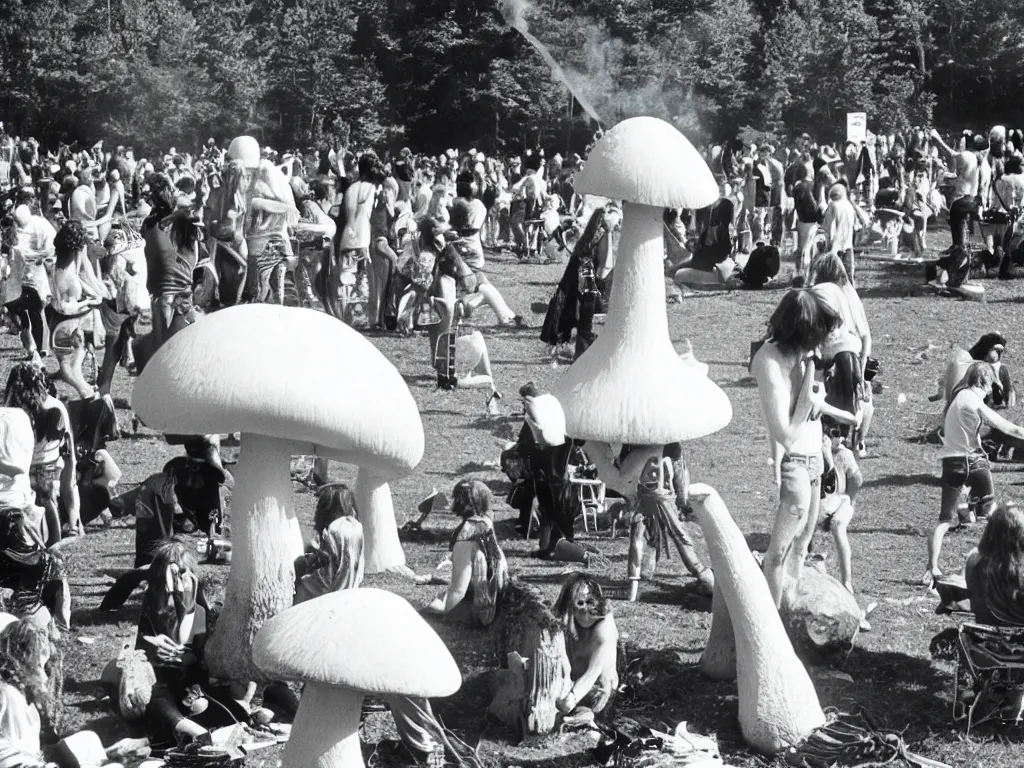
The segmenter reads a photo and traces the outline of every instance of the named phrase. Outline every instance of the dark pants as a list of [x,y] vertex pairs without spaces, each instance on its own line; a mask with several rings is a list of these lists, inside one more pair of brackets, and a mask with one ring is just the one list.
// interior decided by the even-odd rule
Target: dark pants
[[43,314],[43,304],[37,292],[31,288],[23,287],[19,298],[7,303],[6,306],[11,315],[17,320],[22,330],[28,330],[31,334],[33,342],[37,350],[41,352],[47,349],[45,342],[46,327]]
[[989,461],[984,455],[959,456],[942,458],[942,496],[940,516],[940,522],[955,524],[961,490],[965,485],[970,491],[969,503],[975,508],[977,517],[987,517],[995,506],[994,487]]
[[961,246],[965,244],[970,222],[979,220],[978,206],[975,198],[961,197],[952,203],[949,210],[949,221],[953,246]]
[[588,294],[579,300],[575,353],[574,358],[578,358],[586,351],[596,338],[593,329],[593,320],[597,305],[597,296]]
[[553,551],[558,541],[563,538],[569,541],[574,541],[574,520],[573,511],[566,497],[567,484],[560,479],[540,478],[535,483],[539,519],[541,528],[540,537],[541,549],[548,552]]
[[[842,410],[855,414],[859,407],[858,387],[863,384],[859,358],[851,352],[841,352],[834,356],[832,371],[827,383],[827,402],[832,405]],[[840,433],[845,437],[849,436],[853,427],[849,425],[841,425]]]

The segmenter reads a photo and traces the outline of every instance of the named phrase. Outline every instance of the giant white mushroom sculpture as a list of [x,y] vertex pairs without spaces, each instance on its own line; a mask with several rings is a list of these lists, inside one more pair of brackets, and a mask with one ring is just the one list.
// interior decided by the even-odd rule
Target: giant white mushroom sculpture
[[758,751],[774,755],[790,746],[796,746],[826,721],[813,685],[804,667],[797,657],[773,601],[764,576],[740,531],[717,492],[706,484],[692,484],[690,488],[690,500],[705,536],[715,574],[716,608],[720,595],[731,620],[735,640],[740,726],[745,740]]
[[358,730],[364,696],[400,695],[419,698],[445,697],[454,694],[462,684],[459,669],[443,642],[406,600],[389,592],[366,587],[333,593],[299,604],[267,622],[258,634],[253,650],[254,661],[271,678],[305,682],[300,704],[281,764],[293,768],[362,768],[363,764]]
[[[551,389],[565,411],[567,436],[607,445],[595,447],[593,454],[608,454],[608,445],[620,444],[655,447],[700,438],[724,428],[732,418],[732,406],[722,389],[675,353],[668,331],[663,264],[664,260],[663,213],[665,208],[703,208],[715,202],[720,192],[708,166],[686,138],[667,122],[651,117],[636,117],[617,124],[598,141],[576,180],[577,191],[622,201],[622,229],[606,323],[595,341]],[[636,489],[618,489],[631,495]]]
[[358,466],[356,494],[366,537],[366,572],[407,571],[387,482],[411,472],[423,455],[424,435],[417,407],[401,375],[369,341],[350,327],[314,310],[268,305],[242,305],[204,317],[163,344],[136,383],[131,405],[148,427],[164,431],[199,434],[242,432],[231,517],[233,557],[224,606],[207,648],[207,659],[212,675],[238,682],[262,679],[251,664],[251,641],[264,622],[292,604],[295,560],[304,548],[293,505],[289,466],[292,454],[315,454]]
[[669,336],[665,298],[663,220],[663,208],[702,208],[714,203],[720,193],[709,168],[687,139],[668,123],[652,117],[636,117],[617,124],[598,141],[576,181],[577,191],[623,201],[623,223],[606,323],[596,340],[556,383],[552,392],[562,405],[566,416],[567,434],[577,439],[644,445],[661,445],[702,437],[726,427],[733,411],[725,393],[705,376],[698,375],[676,354]]

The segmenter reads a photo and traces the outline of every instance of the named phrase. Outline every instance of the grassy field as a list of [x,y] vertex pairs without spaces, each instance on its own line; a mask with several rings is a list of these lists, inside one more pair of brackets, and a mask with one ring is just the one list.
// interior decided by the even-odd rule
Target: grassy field
[[[855,650],[834,669],[812,670],[822,704],[847,709],[862,706],[924,755],[958,766],[1019,766],[1020,747],[1003,737],[963,736],[951,725],[952,665],[929,659],[928,642],[952,620],[934,615],[935,602],[917,583],[925,567],[925,537],[939,513],[938,448],[919,441],[918,412],[936,409],[929,401],[950,343],[972,344],[983,331],[998,330],[1008,336],[1007,365],[1018,371],[1023,313],[1020,284],[986,281],[987,302],[975,303],[937,297],[924,288],[920,270],[863,264],[857,271],[883,374],[868,458],[860,462],[866,481],[851,528],[855,583],[863,602],[878,601],[871,632],[858,636]],[[506,253],[490,258],[492,279],[512,306],[528,317],[530,331],[485,330],[498,384],[506,396],[501,417],[487,417],[482,392],[437,392],[424,338],[375,337],[373,341],[404,375],[421,411],[428,447],[417,472],[392,486],[399,525],[414,514],[415,503],[434,487],[449,491],[458,478],[479,477],[501,498],[508,484],[495,468],[500,442],[513,436],[521,424],[516,389],[530,379],[544,389],[559,377],[537,335],[544,308],[563,266],[523,266]],[[774,290],[688,298],[668,309],[672,341],[690,338],[698,358],[710,364],[710,375],[729,395],[736,415],[720,434],[685,445],[692,478],[717,487],[744,533],[768,532],[774,509],[769,450],[754,387],[745,367],[750,341],[760,337],[766,318],[783,293]],[[708,682],[696,666],[710,626],[710,601],[698,595],[677,558],[662,564],[653,583],[644,583],[638,603],[616,602],[614,609],[630,658],[636,658],[644,675],[633,699],[622,703],[617,714],[657,728],[686,720],[695,732],[717,735],[728,763],[740,766],[770,765],[744,748],[738,729],[735,685]],[[107,740],[127,732],[97,691],[100,671],[123,643],[133,642],[138,600],[111,616],[96,611],[110,578],[130,565],[134,534],[131,522],[93,531],[71,548],[70,569],[74,600],[73,629],[66,641],[68,726],[95,729]],[[513,745],[510,734],[485,715],[494,670],[485,632],[442,624],[438,628],[466,677],[462,692],[436,706],[447,726],[500,765],[587,765],[589,743],[581,736],[555,736],[535,743]],[[536,543],[513,538],[511,512],[501,506],[498,529],[513,572],[554,597],[565,568],[528,558]],[[158,435],[143,430],[111,445],[128,488],[159,468],[174,452]],[[389,714],[370,716],[364,753],[371,765],[400,765]],[[613,563],[600,577],[615,582],[625,577],[626,539],[603,532],[586,535]],[[977,528],[947,538],[942,567],[955,572],[981,532]],[[445,544],[405,544],[411,566],[423,574],[443,557]],[[417,605],[427,603],[437,589],[371,577],[367,584],[396,590]],[[995,475],[999,496],[1017,496],[1022,479],[1015,467],[1002,465]],[[313,496],[298,484],[293,497],[308,531]],[[119,370],[116,391],[119,406],[126,407],[132,382]],[[19,355],[15,336],[2,339],[5,368]],[[277,752],[254,754],[249,765],[277,766]],[[427,525],[440,532],[451,529],[454,519],[440,514]],[[335,479],[355,479],[352,467],[333,465]],[[819,534],[815,547],[835,558],[829,537]],[[222,584],[227,569],[209,568],[211,579]],[[122,426],[130,423],[129,411],[120,410]],[[488,312],[479,312],[480,323],[492,321]]]

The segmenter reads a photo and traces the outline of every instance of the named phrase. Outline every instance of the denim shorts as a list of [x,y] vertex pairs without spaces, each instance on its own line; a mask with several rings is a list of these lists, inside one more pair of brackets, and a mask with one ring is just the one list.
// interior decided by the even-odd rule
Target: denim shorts
[[982,454],[967,454],[960,456],[946,457],[942,459],[942,498],[939,522],[956,524],[961,490],[965,485],[970,491],[969,503],[975,510],[978,517],[986,517],[995,505],[994,486],[988,458]]
[[780,512],[784,511],[799,517],[804,517],[810,510],[813,501],[819,498],[820,493],[819,489],[823,470],[823,460],[821,454],[808,455],[785,454],[781,463],[780,486]]

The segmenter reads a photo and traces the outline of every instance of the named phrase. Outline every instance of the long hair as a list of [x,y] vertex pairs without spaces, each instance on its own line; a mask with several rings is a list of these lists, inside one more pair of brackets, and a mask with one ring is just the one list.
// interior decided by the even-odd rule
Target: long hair
[[319,535],[325,530],[336,520],[342,517],[358,517],[355,495],[347,485],[342,483],[332,483],[322,486],[318,491],[316,508],[314,514],[314,531]]
[[152,173],[145,179],[149,189],[149,196],[152,204],[152,208],[149,219],[159,221],[174,212],[177,204],[177,189],[167,173]]
[[1006,344],[1006,338],[997,332],[991,332],[983,335],[979,340],[969,351],[971,358],[977,361],[985,361],[988,354],[995,346],[999,345],[1005,348]]
[[610,612],[610,607],[607,600],[604,596],[602,588],[595,578],[583,572],[576,572],[568,577],[564,582],[555,605],[555,615],[562,624],[567,635],[574,640],[579,639],[579,629],[576,624],[574,614],[575,603],[585,592],[589,592],[590,597],[595,601],[594,614],[601,617],[607,616]]
[[791,289],[780,301],[767,323],[767,340],[785,352],[790,353],[814,349],[823,343],[828,337],[841,323],[841,316],[826,303],[824,299],[808,289]]
[[64,223],[54,237],[55,267],[62,270],[70,266],[76,257],[88,244],[88,236],[82,223],[76,220],[69,220]]
[[978,550],[985,565],[984,584],[988,596],[997,595],[1001,598],[995,601],[989,600],[989,606],[994,612],[1000,612],[1001,604],[1018,605],[1024,604],[1024,512],[1014,502],[1000,504],[991,514],[978,546]]
[[[155,549],[149,569],[147,589],[143,599],[143,611],[148,613],[153,627],[156,631],[171,634],[177,630],[178,625],[177,608],[178,596],[168,594],[168,574],[172,565],[177,566],[179,572],[190,571],[196,580],[200,574],[197,556],[184,540],[177,538],[163,540]],[[192,595],[183,596],[186,601],[191,601]],[[192,608],[187,603],[185,609]]]
[[593,211],[574,249],[573,255],[579,258],[591,258],[593,251],[607,232],[606,210],[603,205]]
[[4,394],[4,403],[6,407],[20,408],[27,413],[37,441],[42,439],[53,440],[60,436],[61,415],[58,409],[45,409],[44,406],[49,394],[48,383],[45,371],[40,367],[29,362],[21,362],[14,365],[9,374]]
[[995,382],[996,373],[990,364],[978,361],[971,364],[968,368],[960,382],[953,388],[944,410],[944,417],[960,392],[975,387],[983,387],[987,389]]
[[491,510],[492,496],[490,489],[480,480],[465,479],[458,482],[453,489],[452,500],[452,512],[464,519],[474,516],[490,518],[492,514]]
[[[21,692],[29,704],[35,705],[40,714],[42,725],[55,733],[59,730],[62,713],[63,683],[62,652],[51,640],[46,629],[35,626],[24,619],[10,624],[0,632],[0,681],[10,684]],[[48,655],[48,660],[43,664],[44,654]]]
[[833,253],[824,253],[814,258],[809,268],[810,284],[812,286],[823,283],[833,283],[841,287],[849,283],[848,274],[839,256]]
[[235,159],[230,161],[224,168],[221,175],[221,185],[216,194],[211,194],[209,201],[211,205],[211,217],[213,221],[224,222],[229,212],[233,210],[239,214],[239,228],[241,228],[241,220],[246,210],[246,198],[245,194],[247,185],[246,170],[243,161]]

